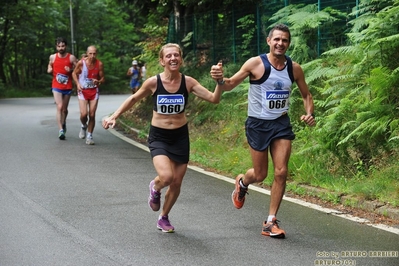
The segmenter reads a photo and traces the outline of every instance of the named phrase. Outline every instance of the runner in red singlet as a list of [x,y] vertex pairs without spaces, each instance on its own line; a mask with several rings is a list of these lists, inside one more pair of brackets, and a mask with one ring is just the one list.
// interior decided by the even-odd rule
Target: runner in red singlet
[[56,39],[56,45],[57,53],[50,55],[47,73],[52,73],[53,77],[52,84],[52,90],[55,102],[57,106],[56,118],[59,129],[59,139],[64,140],[66,131],[66,120],[68,113],[68,107],[73,85],[72,82],[72,72],[75,66],[77,61],[75,56],[71,54],[66,52],[67,43],[66,39],[60,37]]

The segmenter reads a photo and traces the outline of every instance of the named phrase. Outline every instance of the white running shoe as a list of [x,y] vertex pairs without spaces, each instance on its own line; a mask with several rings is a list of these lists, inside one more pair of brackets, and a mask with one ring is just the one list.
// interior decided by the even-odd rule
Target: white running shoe
[[79,138],[84,139],[86,137],[86,133],[87,127],[81,127],[79,134]]
[[94,145],[95,144],[93,140],[94,139],[89,137],[87,138],[86,139],[86,144],[89,145]]

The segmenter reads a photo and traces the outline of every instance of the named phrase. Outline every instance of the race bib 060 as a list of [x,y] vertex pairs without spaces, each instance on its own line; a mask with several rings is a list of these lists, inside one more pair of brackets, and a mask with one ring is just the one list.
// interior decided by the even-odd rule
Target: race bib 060
[[158,95],[157,98],[157,112],[161,114],[177,114],[184,110],[185,100],[183,95]]

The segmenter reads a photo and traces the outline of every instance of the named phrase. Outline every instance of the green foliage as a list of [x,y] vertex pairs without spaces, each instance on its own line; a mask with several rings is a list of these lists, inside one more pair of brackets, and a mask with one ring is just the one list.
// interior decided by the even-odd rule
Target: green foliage
[[318,47],[318,40],[314,37],[320,35],[320,32],[325,31],[333,26],[334,22],[344,17],[344,13],[329,7],[322,11],[318,11],[318,8],[316,4],[307,5],[301,4],[297,5],[289,5],[279,10],[269,19],[273,24],[270,28],[276,24],[281,23],[289,25],[291,33],[291,47],[289,52],[291,57],[297,62],[301,63],[317,58],[319,54]]
[[[62,15],[56,8],[57,4],[53,1],[43,0],[37,0],[34,6],[28,1],[18,1],[18,4],[8,2],[2,3],[2,7],[0,10],[0,29],[0,79],[8,85],[18,87],[31,87],[32,81],[46,70],[49,55],[43,48],[44,43],[51,38],[55,27],[61,30],[66,28],[65,24],[55,19]],[[54,41],[52,41],[52,47],[54,47]]]
[[[105,0],[90,0],[55,1],[45,0],[29,1],[23,0],[12,4],[6,1],[0,10],[0,64],[0,77],[8,86],[23,90],[28,94],[30,90],[41,91],[50,87],[49,76],[46,72],[50,54],[55,52],[55,39],[60,36],[67,38],[69,50],[79,58],[89,45],[96,45],[98,49],[98,57],[104,64],[106,79],[106,83],[102,86],[103,92],[115,93],[128,91],[128,79],[126,75],[127,68],[130,66],[132,57],[139,56],[142,61],[153,60],[153,47],[157,52],[157,47],[139,45],[146,40],[153,40],[149,37],[156,32],[148,28],[165,27],[162,14],[165,10],[157,7],[157,3],[143,1],[132,4],[125,1]],[[157,33],[157,43],[164,43],[165,29],[161,33]],[[150,9],[154,12],[150,13],[154,20],[148,24],[145,15]],[[73,32],[74,40],[70,39]],[[74,27],[71,32],[71,23]],[[158,37],[163,34],[162,40]]]
[[[354,19],[354,24],[358,29],[361,20],[363,26],[359,35],[353,29],[349,35],[352,45],[333,49],[324,54],[325,58],[317,62],[324,64],[327,70],[325,75],[317,74],[318,69],[314,67],[311,73],[315,73],[315,77],[311,82],[317,82],[319,89],[321,84],[326,84],[319,90],[325,99],[321,105],[325,110],[325,115],[320,123],[323,128],[320,132],[321,140],[329,150],[335,154],[342,161],[361,159],[368,168],[370,160],[393,147],[389,141],[397,135],[397,118],[399,114],[397,108],[398,96],[397,89],[399,84],[396,72],[391,67],[398,68],[397,62],[389,62],[384,59],[395,57],[398,43],[392,42],[388,45],[395,47],[381,53],[382,46],[375,42],[376,38],[384,44],[386,39],[394,39],[389,34],[393,32],[388,25],[383,26],[378,20],[384,21],[398,12],[396,8],[386,8],[371,17],[368,13],[364,15],[369,23],[364,23],[365,19],[362,15]],[[380,29],[385,26],[385,30]]]
[[241,45],[240,46],[241,50],[243,50],[242,57],[246,58],[252,55],[251,54],[249,47],[252,42],[255,33],[257,29],[254,19],[254,15],[250,14],[238,19],[237,21],[239,25],[236,27],[243,29],[244,32],[242,36],[243,41]]

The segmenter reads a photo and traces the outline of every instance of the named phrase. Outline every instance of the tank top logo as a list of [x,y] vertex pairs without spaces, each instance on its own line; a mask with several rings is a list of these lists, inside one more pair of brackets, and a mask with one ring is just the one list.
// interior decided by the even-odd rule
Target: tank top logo
[[278,80],[273,84],[275,88],[275,90],[282,90],[284,85],[284,83],[282,81]]
[[157,98],[157,112],[161,114],[177,114],[181,112],[184,108],[185,103],[184,96],[180,94],[176,94],[178,95],[158,95]]

